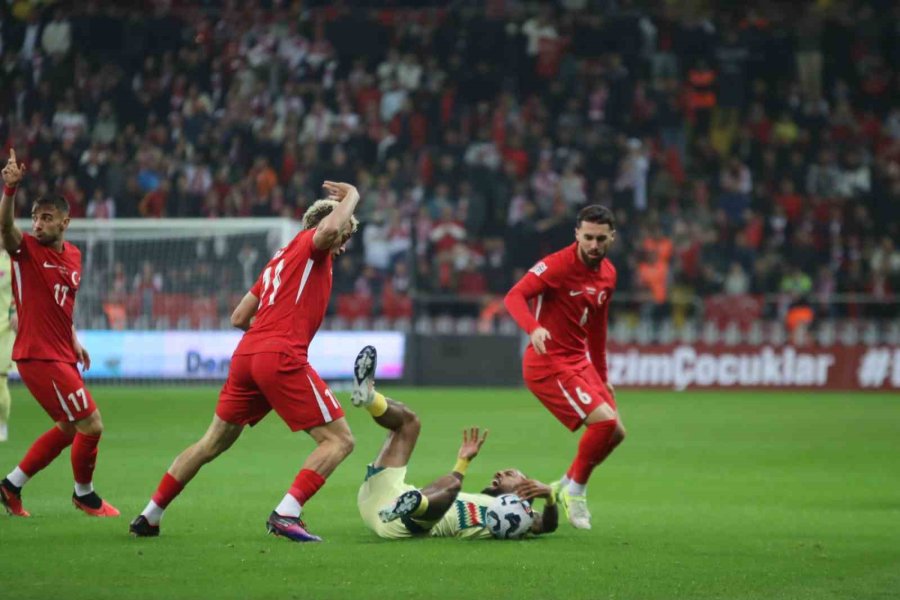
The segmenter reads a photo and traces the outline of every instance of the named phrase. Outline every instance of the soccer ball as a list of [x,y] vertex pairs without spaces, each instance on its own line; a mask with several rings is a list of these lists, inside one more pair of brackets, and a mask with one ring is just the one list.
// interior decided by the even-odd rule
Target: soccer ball
[[494,499],[488,507],[485,515],[486,526],[494,537],[498,539],[516,539],[521,537],[530,530],[534,520],[533,511],[529,502],[521,499],[516,494],[504,494]]

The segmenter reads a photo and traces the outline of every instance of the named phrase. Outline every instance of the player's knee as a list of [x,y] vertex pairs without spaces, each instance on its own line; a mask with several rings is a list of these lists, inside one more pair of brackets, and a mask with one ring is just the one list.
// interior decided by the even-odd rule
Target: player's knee
[[355,439],[352,433],[349,430],[337,438],[338,451],[343,458],[351,454],[355,447]]
[[408,437],[416,437],[419,435],[421,428],[421,422],[417,414],[406,408],[403,413],[403,423],[401,427],[404,435]]
[[400,401],[391,400],[391,405],[399,410],[401,422],[399,429],[404,435],[410,435],[417,436],[421,428],[421,424],[418,415],[406,405]]
[[622,424],[621,421],[617,421],[616,428],[613,434],[612,442],[614,446],[618,446],[620,444],[625,440],[626,434],[626,430]]
[[83,435],[94,436],[101,436],[104,430],[102,419],[98,411],[96,411],[84,419],[76,422],[74,426],[75,430]]

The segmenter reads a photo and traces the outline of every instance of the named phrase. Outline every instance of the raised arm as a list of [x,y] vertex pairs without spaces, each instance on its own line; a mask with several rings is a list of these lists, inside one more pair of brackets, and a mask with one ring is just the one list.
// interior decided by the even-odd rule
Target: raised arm
[[2,171],[4,186],[3,194],[0,203],[0,234],[5,250],[10,254],[15,253],[20,247],[23,235],[21,231],[16,227],[14,220],[14,207],[16,191],[25,171],[25,167],[17,162],[15,151],[10,148],[10,156],[6,165]]
[[356,187],[346,183],[326,181],[323,186],[328,191],[328,198],[339,202],[338,206],[319,223],[313,238],[314,245],[320,250],[332,248],[340,239],[345,227],[349,222],[360,199],[359,193]]

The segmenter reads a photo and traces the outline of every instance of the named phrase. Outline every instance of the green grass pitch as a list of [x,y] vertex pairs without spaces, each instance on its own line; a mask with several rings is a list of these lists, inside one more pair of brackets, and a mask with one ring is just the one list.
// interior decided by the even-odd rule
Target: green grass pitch
[[[33,519],[0,518],[0,588],[16,599],[332,598],[699,599],[848,599],[900,597],[900,399],[897,395],[730,392],[620,392],[618,401],[630,437],[596,473],[588,494],[595,521],[592,532],[575,531],[566,522],[551,536],[519,542],[436,540],[380,542],[362,526],[354,500],[367,463],[376,454],[384,435],[365,413],[346,404],[358,447],[307,507],[309,528],[325,538],[325,543],[300,545],[265,535],[264,523],[313,445],[304,434],[291,434],[274,415],[243,436],[231,451],[207,467],[170,508],[159,539],[131,539],[127,521],[141,510],[174,455],[204,431],[212,415],[216,388],[94,387],[106,426],[96,477],[97,490],[124,511],[121,519],[90,519],[70,506],[71,474],[67,453],[27,485],[24,497]],[[408,475],[420,485],[452,468],[462,426],[479,424],[492,430],[487,444],[471,468],[465,488],[478,490],[498,467],[516,466],[547,482],[561,474],[571,457],[577,440],[523,390],[416,389],[385,390],[414,408],[422,418],[423,432]],[[10,443],[0,444],[0,471],[5,474],[50,421],[22,387],[15,387]]]

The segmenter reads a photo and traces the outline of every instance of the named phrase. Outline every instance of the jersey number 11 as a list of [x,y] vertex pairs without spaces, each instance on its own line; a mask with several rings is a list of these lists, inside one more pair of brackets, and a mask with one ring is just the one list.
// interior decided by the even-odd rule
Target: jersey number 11
[[260,308],[263,305],[266,294],[271,284],[272,290],[268,300],[268,305],[273,305],[275,301],[278,290],[281,284],[281,273],[284,267],[285,260],[281,259],[274,268],[274,276],[273,273],[273,268],[270,266],[266,268],[263,274],[263,290],[260,299]]

